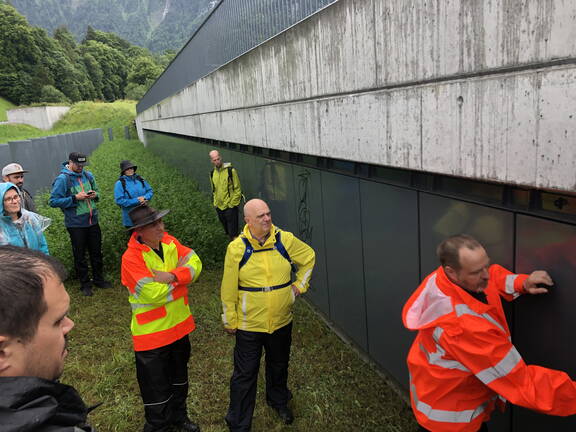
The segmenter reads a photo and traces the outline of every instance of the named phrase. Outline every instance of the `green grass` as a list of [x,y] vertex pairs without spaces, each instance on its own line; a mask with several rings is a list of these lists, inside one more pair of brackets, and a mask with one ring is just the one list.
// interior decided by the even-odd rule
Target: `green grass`
[[[289,384],[294,396],[291,405],[297,418],[292,426],[283,426],[265,403],[263,363],[261,368],[257,400],[252,430],[256,432],[281,431],[350,431],[409,432],[417,430],[410,409],[372,368],[361,360],[353,350],[339,339],[303,300],[298,300],[295,305],[293,340],[289,373]],[[88,404],[104,403],[89,415],[90,422],[101,432],[127,432],[140,431],[143,425],[143,410],[135,374],[134,359],[129,329],[130,315],[126,289],[115,280],[115,288],[95,291],[94,297],[88,298],[80,296],[78,283],[66,283],[72,297],[71,316],[77,325],[71,334],[70,353],[62,381],[75,386]],[[192,419],[198,422],[204,432],[226,431],[224,420],[228,403],[234,339],[223,332],[220,317],[221,309],[219,297],[220,270],[203,272],[199,282],[191,286],[189,295],[191,308],[198,328],[191,334],[192,354],[189,366],[190,389],[188,403],[188,410]]]
[[16,106],[4,98],[0,97],[0,122],[5,121],[7,121],[7,116],[6,111],[15,107]]
[[[99,206],[106,271],[114,286],[110,289],[97,289],[93,298],[82,297],[76,280],[65,283],[71,295],[71,317],[77,325],[70,335],[70,352],[62,381],[76,387],[88,405],[104,402],[89,417],[89,421],[101,432],[139,432],[143,425],[143,409],[136,380],[130,329],[130,310],[127,291],[119,282],[119,259],[124,250],[127,236],[121,224],[120,212],[112,200],[112,188],[117,177],[119,160],[126,158],[138,165],[138,172],[151,183],[155,190],[152,206],[173,210],[165,219],[168,230],[185,244],[194,248],[206,265],[199,282],[191,286],[188,297],[198,327],[191,335],[192,355],[189,365],[190,388],[188,406],[190,416],[201,425],[203,432],[226,431],[224,419],[228,403],[234,339],[222,331],[219,291],[222,261],[227,242],[208,198],[200,192],[194,183],[166,164],[136,141],[117,140],[103,143],[92,155],[89,169],[95,173],[102,195]],[[253,431],[372,431],[409,432],[417,430],[410,409],[377,372],[358,357],[357,353],[335,335],[304,300],[296,301],[289,384],[295,398],[290,402],[297,418],[292,426],[282,426],[265,402],[263,367],[260,376]],[[61,212],[47,207],[47,194],[37,197],[39,212],[52,218],[53,222],[46,233],[51,253],[71,267],[71,251]]]
[[[79,102],[73,105],[68,113],[60,120],[56,123],[52,129],[47,131],[35,128],[31,126],[20,124],[0,125],[0,143],[5,143],[11,141],[76,131],[97,128],[103,128],[105,133],[108,128],[113,128],[114,132],[114,137],[123,137],[123,126],[132,126],[131,134],[135,136],[135,130],[133,127],[133,121],[135,117],[136,101],[117,101],[112,103],[92,102]],[[0,104],[0,113],[4,112]]]

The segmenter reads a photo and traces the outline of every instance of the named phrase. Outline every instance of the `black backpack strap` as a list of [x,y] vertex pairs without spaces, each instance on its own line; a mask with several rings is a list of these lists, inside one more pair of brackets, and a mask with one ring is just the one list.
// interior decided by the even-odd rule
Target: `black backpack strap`
[[240,236],[245,245],[245,250],[242,258],[239,264],[239,269],[243,267],[249,259],[254,251],[254,249],[247,238],[243,236]]
[[137,180],[139,180],[140,181],[142,186],[144,189],[144,190],[146,189],[144,180],[141,176],[137,175],[135,175]]
[[286,249],[281,240],[281,231],[278,230],[275,236],[276,241],[274,247],[275,248],[271,248],[255,250],[248,239],[242,235],[240,237],[245,245],[245,250],[242,258],[239,264],[239,269],[243,267],[254,253],[264,252],[276,249],[290,264],[292,272],[297,273],[297,268]]
[[297,268],[293,261],[292,261],[290,256],[288,252],[283,244],[281,240],[281,232],[282,231],[278,230],[275,236],[276,241],[275,245],[275,249],[290,263],[292,271],[295,273],[297,272]]
[[130,194],[127,190],[126,185],[126,181],[124,177],[122,176],[120,176],[118,180],[119,180],[123,188],[124,193],[129,196],[128,197],[128,198],[132,198]]

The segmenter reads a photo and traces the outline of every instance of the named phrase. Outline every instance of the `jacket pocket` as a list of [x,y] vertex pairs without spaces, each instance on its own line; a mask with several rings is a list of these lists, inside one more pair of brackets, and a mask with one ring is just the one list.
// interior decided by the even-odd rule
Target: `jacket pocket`
[[138,324],[143,325],[159,319],[164,318],[167,314],[165,306],[160,306],[162,307],[157,308],[135,315]]

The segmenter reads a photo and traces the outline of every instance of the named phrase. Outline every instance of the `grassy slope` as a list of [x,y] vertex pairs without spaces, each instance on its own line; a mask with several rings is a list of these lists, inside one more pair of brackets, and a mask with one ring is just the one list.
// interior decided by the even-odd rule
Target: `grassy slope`
[[117,101],[112,103],[82,102],[73,105],[70,111],[59,121],[54,126],[51,130],[46,131],[35,128],[31,126],[20,124],[0,125],[0,143],[42,136],[46,136],[92,128],[113,128],[115,136],[123,136],[122,128],[126,125],[130,125],[135,115],[135,108],[136,102],[132,101]]
[[5,121],[7,121],[7,118],[6,111],[15,107],[12,103],[5,99],[1,97],[0,98],[0,122]]

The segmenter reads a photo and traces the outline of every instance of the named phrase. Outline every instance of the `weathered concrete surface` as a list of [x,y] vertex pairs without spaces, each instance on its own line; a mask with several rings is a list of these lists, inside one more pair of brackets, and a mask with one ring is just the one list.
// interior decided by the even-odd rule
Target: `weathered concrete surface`
[[47,106],[43,107],[39,107],[19,108],[7,110],[8,123],[20,123],[27,124],[40,129],[47,130],[51,129],[54,124],[65,114],[71,109],[67,106]]
[[576,105],[576,2],[565,0],[490,0],[483,2],[472,0],[405,0],[342,0],[137,116],[140,137],[142,128],[377,164],[536,187],[576,191],[576,148],[574,144]]

